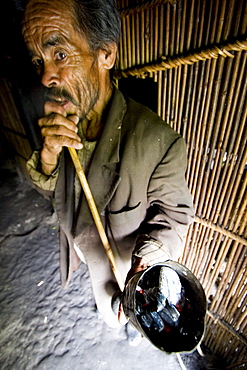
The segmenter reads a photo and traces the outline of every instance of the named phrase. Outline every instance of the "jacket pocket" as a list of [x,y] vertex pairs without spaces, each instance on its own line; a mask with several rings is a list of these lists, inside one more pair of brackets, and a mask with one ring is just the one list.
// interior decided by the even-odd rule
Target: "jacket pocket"
[[140,201],[138,204],[132,207],[128,206],[124,206],[122,209],[115,211],[109,211],[109,213],[114,215],[121,214],[125,212],[128,212],[133,210],[137,208],[141,203]]
[[110,227],[116,231],[118,235],[126,235],[130,234],[138,228],[144,217],[143,212],[141,205],[141,201],[135,206],[131,207],[127,206],[123,207],[121,210],[117,211],[110,211],[108,212],[109,220]]

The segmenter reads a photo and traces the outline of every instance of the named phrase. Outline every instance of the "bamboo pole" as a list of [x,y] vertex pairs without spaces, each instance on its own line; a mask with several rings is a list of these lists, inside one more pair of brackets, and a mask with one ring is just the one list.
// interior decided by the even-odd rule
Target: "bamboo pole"
[[160,29],[159,33],[160,31],[159,38],[159,53],[158,57],[160,58],[163,54],[164,53],[163,46],[163,42],[164,26],[164,5],[162,4],[160,8]]
[[150,49],[150,21],[149,16],[150,12],[148,8],[145,12],[145,21],[144,28],[145,32],[144,34],[145,46],[145,62],[143,63],[148,64],[150,61],[149,57]]
[[[225,18],[226,4],[226,0],[221,0],[219,10],[216,12],[220,15],[217,17],[216,15],[214,18],[217,31],[216,33],[214,28],[213,34],[216,34],[216,41],[217,43],[221,41],[222,35],[224,40],[223,27]],[[218,8],[219,5],[219,1],[216,1],[215,3]],[[219,11],[219,13],[217,12]],[[215,42],[214,40],[213,42]],[[229,3],[229,0],[228,1]]]
[[173,4],[174,2],[174,0],[151,0],[151,1],[140,3],[142,4],[138,4],[132,7],[128,7],[127,3],[125,8],[125,6],[123,6],[121,7],[120,14],[121,17],[124,17],[130,14],[134,14],[139,13],[148,9],[148,10],[154,8],[158,6],[161,6],[166,3],[170,3]]
[[163,101],[162,96],[162,71],[158,72],[158,97],[157,108],[157,112],[160,117],[162,117],[162,106],[161,102]]
[[149,44],[150,48],[149,55],[149,62],[155,60],[155,56],[154,58],[155,52],[154,53],[155,36],[154,19],[154,10],[155,9],[151,8],[149,13],[150,19],[150,40]]
[[[187,81],[188,70],[187,66],[182,67],[181,65],[180,72],[180,87],[177,89],[180,93],[179,106],[179,110],[177,118],[178,122],[177,123],[177,129],[181,134],[182,126],[182,121],[183,109],[185,98],[186,85]],[[180,26],[179,29],[180,33],[179,54],[181,54],[184,52],[185,38],[186,21],[187,7],[187,1],[184,1],[183,7],[184,8],[180,10],[180,17],[178,17],[178,21],[180,22]]]
[[[203,273],[203,281],[206,293],[209,296],[211,293],[216,281],[218,275],[216,275],[215,280],[212,281],[214,272],[215,266],[217,259],[216,257],[218,253],[222,243],[224,242],[224,237],[222,237],[222,235],[215,232],[211,241],[209,241],[209,245],[207,249],[206,248],[202,249],[205,251],[208,250],[207,262],[208,260],[207,267]],[[218,267],[217,274],[219,271],[220,267]]]
[[[244,342],[244,338],[241,337],[237,331],[235,331],[233,327],[224,321],[222,322],[226,324],[222,326],[222,330],[221,331],[216,333],[216,335],[214,339],[214,347],[218,354],[223,357],[228,358],[236,352],[237,351],[235,350],[247,345]],[[230,330],[228,332],[225,330],[228,326]],[[220,342],[220,347],[219,345]]]
[[[225,155],[227,151],[227,147],[230,133],[232,128],[232,122],[234,121],[229,118],[230,113],[233,109],[233,106],[232,106],[234,98],[237,95],[236,88],[237,79],[239,75],[238,73],[239,69],[240,57],[240,52],[236,57],[235,64],[234,62],[232,76],[227,98],[227,104],[224,112],[224,116],[222,122],[222,127],[219,138],[219,146],[220,154],[219,163],[223,163]],[[224,199],[224,189],[226,189],[225,178],[228,166],[226,164],[223,170],[219,171],[220,175],[220,182],[217,187],[218,191],[214,198],[215,200],[214,204],[208,206],[212,206],[213,222],[217,222],[219,216],[221,211],[221,205]],[[240,76],[241,79],[241,73]]]
[[[198,107],[200,106],[200,114],[197,127],[198,126],[199,130],[195,144],[195,148],[200,148],[197,151],[197,156],[194,162],[193,170],[194,175],[191,183],[190,188],[194,197],[194,203],[197,210],[200,194],[200,190],[201,188],[203,171],[200,169],[204,166],[205,160],[205,155],[203,155],[204,139],[206,132],[207,127],[206,123],[209,112],[209,107],[212,85],[210,82],[210,76],[212,77],[211,82],[214,77],[214,72],[215,64],[213,64],[211,70],[211,62],[207,63],[203,62],[202,63],[201,83],[203,83],[203,93],[201,103]],[[213,2],[209,2],[208,19],[206,24],[205,41],[205,45],[209,44],[210,28],[213,11]],[[203,13],[205,15],[205,8]],[[203,79],[204,75],[206,77]]]
[[[231,328],[231,326],[221,320],[219,316],[215,314],[208,310],[207,309],[207,314],[214,322],[219,324],[222,327],[228,331],[235,337],[237,337],[239,341],[240,341],[245,345],[247,345],[247,340],[246,340],[239,335],[236,331]],[[224,334],[224,331],[223,332]]]
[[[167,83],[168,81],[167,88],[168,88],[167,95],[167,101],[165,118],[167,123],[171,125],[170,116],[171,118],[171,108],[172,88],[172,75],[171,71],[167,71]],[[171,30],[170,23],[170,14],[171,8],[170,3],[166,3],[166,24],[165,43],[164,47],[165,53],[165,55],[169,55],[170,47],[170,34]]]
[[[236,327],[236,318],[232,315],[236,316],[236,310],[239,304],[243,300],[245,293],[241,298],[240,294],[245,282],[243,274],[244,270],[244,262],[241,256],[241,251],[236,244],[235,242],[231,250],[229,258],[225,266],[224,270],[221,274],[222,276],[210,309],[215,311],[223,318],[227,321],[234,327]],[[228,287],[226,295],[225,293],[225,289],[226,285]],[[229,319],[229,313],[231,314]],[[231,302],[229,306],[230,300]]]
[[[189,171],[190,164],[191,162],[189,154],[193,148],[194,144],[193,127],[194,125],[193,118],[195,107],[198,103],[197,90],[197,85],[199,65],[198,63],[191,65],[190,72],[190,83],[188,84],[187,97],[187,103],[186,107],[185,116],[188,117],[187,122],[187,126],[186,133],[183,134],[186,140],[188,148],[188,164],[187,171]],[[196,2],[192,1],[190,9],[190,15],[188,33],[186,51],[188,51],[191,47],[195,48],[197,43],[198,31],[199,26],[197,21],[199,12],[200,2],[197,2],[197,8],[195,8],[195,3]]]
[[244,11],[240,12],[242,20],[242,21],[241,30],[240,28],[241,35],[245,34],[247,30],[247,2],[245,1],[244,0],[245,9],[243,6],[242,10]]
[[145,14],[143,8],[141,11],[141,64],[144,65],[145,63],[145,41],[144,43],[145,37]]
[[[247,324],[247,319],[246,310],[239,310],[239,314],[240,312],[238,319],[236,330],[238,330],[242,332],[244,332],[245,329]],[[247,298],[246,294],[244,298],[243,294],[240,298],[241,300],[240,305],[241,303],[243,307],[247,307]]]
[[167,100],[166,96],[167,98],[167,71],[163,71],[165,72],[161,72],[163,76],[163,96],[162,113],[162,117],[165,121],[166,117],[166,112]]
[[199,223],[220,233],[221,234],[226,236],[244,245],[247,245],[247,241],[246,238],[241,237],[233,232],[227,230],[215,224],[214,224],[210,221],[195,216],[194,221]]
[[[242,12],[243,6],[243,2],[245,2],[245,0],[239,0],[232,6],[236,8],[235,10],[234,19],[232,26],[232,33],[233,37],[236,37],[240,29],[241,21],[242,14],[245,12]],[[246,32],[241,32],[241,34],[244,34]],[[247,19],[246,20],[247,22]]]
[[135,19],[136,23],[135,22],[136,26],[136,61],[137,65],[139,65],[141,60],[141,56],[140,47],[141,43],[140,26],[140,15],[138,12],[135,18],[133,16],[133,22]]
[[[227,254],[230,246],[231,246],[231,240],[226,239],[223,243],[220,250],[218,250],[218,255],[219,253],[214,269],[214,271],[211,276],[211,284],[208,289],[209,292],[211,288],[212,290],[212,286],[218,275],[220,267],[225,260]],[[217,299],[215,302],[217,301],[220,302]],[[213,304],[212,302],[212,306],[213,308]],[[244,226],[245,228],[245,225]]]
[[81,165],[80,161],[74,148],[68,148],[76,170],[78,176],[81,184],[88,203],[90,209],[98,232],[111,266],[113,272],[120,289],[122,292],[124,289],[124,283],[117,267],[115,259],[111,248],[109,243],[103,226],[95,203],[84,172]]
[[201,116],[199,122],[201,124],[202,130],[199,140],[199,151],[198,156],[199,154],[201,160],[197,167],[196,176],[197,180],[193,185],[194,204],[198,215],[201,216],[201,210],[198,210],[199,208],[198,204],[200,203],[201,195],[200,191],[202,187],[205,164],[207,157],[207,153],[204,142],[205,137],[207,128],[208,117],[210,108],[211,97],[213,85],[213,79],[215,74],[216,64],[215,60],[211,60],[207,63],[206,70],[205,79],[206,83],[205,94],[204,99],[205,97],[204,103],[205,102],[203,111],[201,111]]
[[[234,231],[237,229],[238,225],[240,225],[239,229],[239,233],[242,228],[242,226],[241,228],[242,222],[238,224],[235,219],[241,219],[244,214],[245,216],[245,211],[246,211],[245,207],[243,208],[246,204],[247,203],[242,203],[243,196],[246,189],[246,184],[247,182],[246,180],[242,182],[245,184],[245,188],[244,189],[244,184],[240,189],[237,201],[231,201],[229,207],[232,209],[231,216],[228,212],[226,215],[226,220],[229,225],[229,229]],[[235,168],[233,175],[233,179],[235,179],[236,187],[233,189],[232,194],[233,198],[236,200],[239,187],[242,181],[245,169],[245,165],[239,160],[238,163]],[[246,140],[244,144],[242,142],[242,148],[240,148],[239,153],[243,162],[247,160],[247,155]],[[244,151],[243,155],[242,151]]]
[[226,8],[224,18],[220,20],[222,23],[222,27],[223,29],[222,34],[222,38],[223,40],[227,40],[230,35],[232,23],[234,12],[234,6],[235,0],[228,0],[224,5]]
[[132,59],[131,60],[131,64],[132,66],[137,64],[136,54],[137,50],[136,43],[136,31],[134,15],[132,15],[130,16],[131,22],[130,21],[131,27],[131,55]]
[[[243,173],[247,159],[246,145],[247,138],[245,134],[242,138],[242,134],[245,130],[246,133],[247,106],[245,103],[245,105],[243,115],[242,117],[241,113],[241,109],[245,102],[244,97],[247,93],[247,81],[245,81],[245,89],[244,87],[245,94],[241,95],[240,100],[238,113],[236,118],[236,122],[240,122],[240,118],[241,116],[241,121],[239,133],[236,129],[234,133],[236,140],[235,144],[232,136],[231,141],[232,145],[234,145],[233,158],[231,163],[230,170],[234,165],[234,159],[236,159],[236,164],[234,170],[232,174],[232,179],[231,186],[228,186],[227,190],[226,195],[230,201],[223,207],[221,216],[220,223],[223,215],[224,215],[225,219],[229,219],[230,215],[230,210],[232,208],[237,190],[237,184],[239,184],[241,180],[241,177]],[[228,173],[230,177],[232,171]],[[240,158],[242,158],[242,163],[240,159]]]
[[[160,78],[159,79],[159,86],[158,88],[162,99],[160,103],[157,104],[160,104],[160,115],[165,121],[166,101],[166,92],[167,73],[163,73],[161,70],[159,73]],[[164,46],[163,42],[164,36],[164,18],[165,6],[163,3],[160,8],[160,19],[159,48],[159,58],[164,52]]]
[[192,143],[190,146],[188,153],[188,160],[187,173],[186,177],[189,188],[193,193],[193,184],[197,182],[196,169],[198,164],[200,160],[199,153],[199,144],[200,136],[202,128],[199,121],[200,117],[200,111],[203,112],[204,107],[205,103],[205,99],[203,99],[203,84],[205,72],[205,62],[200,62],[200,68],[198,72],[198,82],[196,91],[196,95],[194,98],[196,102],[193,115],[191,115],[192,135]]
[[[239,277],[236,277],[236,280],[233,279],[233,278],[235,271],[237,271],[237,273],[242,270],[242,262],[243,262],[243,268],[247,267],[245,266],[245,259],[246,259],[245,255],[243,254],[243,261],[242,261],[242,257],[241,257],[238,243],[235,242],[232,247],[231,252],[229,256],[229,260],[223,275],[221,279],[220,285],[219,283],[218,292],[216,293],[221,294],[222,291],[223,291],[226,282],[228,282],[229,278],[230,275],[232,278],[233,286],[236,283],[236,284],[239,284],[240,283],[240,278]],[[239,231],[240,233],[243,233],[245,228],[246,222],[247,221],[247,216],[245,212],[245,220],[244,219],[242,224],[240,224],[240,230]],[[215,299],[215,301],[212,303],[212,310],[214,307],[215,309],[219,309],[219,300]],[[247,194],[245,195],[245,199],[244,199],[245,203],[244,202],[242,207],[244,212],[246,211]],[[231,295],[231,289],[230,289],[230,286],[228,287],[228,294]],[[244,279],[243,280],[241,279],[241,281],[243,284],[246,284]],[[235,310],[230,310],[231,307],[228,308],[231,312],[234,312]],[[246,179],[247,179],[247,174],[246,174]],[[227,303],[227,306],[228,306],[228,303]],[[246,181],[247,184],[247,181]]]
[[[208,294],[211,292],[214,285],[219,275],[221,267],[225,260],[231,246],[232,241],[228,239],[221,239],[217,240],[216,249],[215,260],[213,265],[213,268],[210,275],[210,279],[208,279],[207,284],[206,286],[205,284],[205,290]],[[217,253],[217,257],[216,259],[216,255]]]
[[169,48],[170,30],[170,5],[168,2],[165,7],[165,27],[164,44],[164,51],[165,55],[169,55]]
[[[203,187],[200,194],[200,200],[197,210],[198,214],[206,214],[206,209],[205,202],[206,204],[210,195],[207,191],[210,173],[210,168],[214,154],[214,149],[217,136],[212,134],[214,127],[213,122],[214,122],[217,109],[217,105],[220,88],[224,64],[224,58],[220,58],[218,65],[218,69],[216,72],[217,78],[214,79],[214,83],[211,95],[210,94],[211,101],[209,118],[207,123],[208,125],[206,140],[205,150],[205,156],[209,152],[207,156],[207,162],[204,162],[203,171]],[[217,130],[219,129],[217,126]]]
[[[200,280],[205,282],[204,275],[205,274],[207,270],[206,269],[208,260],[211,254],[216,241],[214,239],[215,232],[212,229],[204,227],[205,232],[204,234],[201,235],[198,251],[195,259],[199,262],[194,263],[193,270],[193,271],[197,277],[198,276]],[[202,236],[202,235],[204,236],[204,240]],[[207,251],[207,253],[204,252]]]
[[188,24],[187,22],[186,33],[186,44],[185,49],[186,51],[190,50],[190,47],[192,38],[193,22],[194,16],[195,0],[191,0],[190,9],[190,16]]
[[[176,97],[176,92],[175,88],[177,84],[177,69],[173,70],[170,70],[170,78],[172,85],[171,95],[170,104],[170,122],[172,127],[176,130],[175,113]],[[175,52],[175,41],[176,21],[176,6],[172,5],[174,6],[170,6],[171,10],[170,15],[170,21],[169,19],[171,32],[170,33],[170,39],[169,43],[170,49],[169,53],[172,57],[173,56]]]
[[[159,52],[159,30],[160,26],[161,26],[159,21],[160,17],[160,14],[159,9],[161,12],[161,8],[157,7],[156,7],[153,14],[154,33],[154,46],[153,44],[154,51],[153,49],[154,55],[154,60],[156,60],[160,57]],[[161,54],[162,56],[162,53]]]
[[[224,304],[227,309],[226,312],[222,312],[221,314],[224,315],[229,322],[233,320],[232,315],[229,315],[229,313],[235,313],[239,305],[246,295],[246,289],[243,288],[247,286],[246,285],[247,272],[245,264],[245,256],[241,256],[241,254],[236,252],[234,256],[235,249],[233,249],[229,258],[229,262],[225,274],[226,277],[221,284],[223,288],[223,282],[230,278],[228,277],[232,275],[231,284],[229,284],[228,293],[224,300]],[[235,323],[239,326],[239,321]],[[218,309],[217,305],[214,306]]]
[[126,34],[127,40],[126,39],[127,49],[127,57],[128,63],[127,61],[128,68],[130,68],[132,64],[131,57],[132,59],[132,53],[131,42],[131,38],[130,21],[130,16],[127,16],[126,19],[126,30],[127,36]]
[[[198,105],[200,101],[198,98],[198,89],[197,85],[198,81],[198,74],[199,68],[201,63],[192,64],[190,73],[193,78],[192,82],[192,86],[188,85],[191,91],[191,102],[189,101],[190,97],[190,92],[188,89],[187,96],[187,102],[185,115],[188,119],[187,131],[184,137],[185,137],[187,145],[187,174],[186,176],[189,180],[190,167],[194,161],[192,154],[194,150],[196,137],[195,137],[196,125],[193,123],[197,122],[194,117],[195,112]],[[194,49],[196,48],[199,29],[199,21],[198,23],[200,8],[200,2],[197,2],[197,7],[196,9],[194,1],[191,6],[191,10],[190,15],[192,19],[190,20],[190,24],[194,24],[194,31],[192,28],[190,32],[191,36],[190,35],[191,40],[188,46],[190,47],[191,44]]]
[[[211,156],[208,157],[208,161],[211,165],[211,173],[209,181],[207,188],[207,193],[210,195],[205,199],[204,204],[205,209],[207,210],[205,216],[206,219],[213,219],[213,215],[212,211],[213,205],[216,195],[215,195],[219,190],[217,183],[220,177],[222,170],[222,162],[224,158],[225,154],[222,150],[221,146],[224,139],[224,129],[227,128],[221,125],[222,117],[225,109],[228,87],[231,73],[232,65],[232,60],[227,60],[224,76],[222,86],[219,87],[221,91],[218,97],[216,107],[216,115],[214,121],[219,124],[213,126],[212,140],[211,138],[210,143],[213,149],[211,152]],[[220,137],[218,140],[218,135]],[[223,73],[223,69],[221,72]]]
[[[179,132],[179,123],[178,119],[179,115],[179,107],[180,109],[179,102],[180,91],[181,77],[181,67],[179,67],[178,69],[177,67],[177,72],[175,75],[175,80],[174,105],[174,122],[175,126],[174,127],[177,132]],[[175,50],[175,54],[178,55],[179,51],[180,40],[181,32],[182,12],[182,6],[180,1],[176,6],[177,6],[177,12],[176,29]]]
[[247,50],[247,39],[239,40],[233,43],[229,43],[226,45],[216,45],[209,48],[203,49],[199,52],[189,53],[186,55],[181,56],[167,57],[164,54],[161,58],[161,61],[159,61],[145,65],[145,60],[140,64],[144,65],[140,67],[136,66],[120,71],[119,69],[115,74],[115,78],[118,78],[132,76],[138,76],[145,77],[148,73],[155,72],[162,70],[177,68],[181,65],[191,65],[202,60],[212,59],[216,59],[220,56],[234,58],[234,55],[229,52],[232,51],[236,51]]

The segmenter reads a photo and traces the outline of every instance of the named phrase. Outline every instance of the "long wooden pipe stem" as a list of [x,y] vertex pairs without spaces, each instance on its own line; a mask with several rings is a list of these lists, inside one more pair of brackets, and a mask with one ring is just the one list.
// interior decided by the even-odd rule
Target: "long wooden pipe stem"
[[98,212],[92,193],[83,170],[79,159],[76,150],[70,147],[68,149],[75,167],[76,172],[78,176],[88,203],[90,209],[97,229],[104,248],[114,275],[121,291],[125,290],[124,289],[124,283],[121,275],[117,267],[115,259],[110,245]]

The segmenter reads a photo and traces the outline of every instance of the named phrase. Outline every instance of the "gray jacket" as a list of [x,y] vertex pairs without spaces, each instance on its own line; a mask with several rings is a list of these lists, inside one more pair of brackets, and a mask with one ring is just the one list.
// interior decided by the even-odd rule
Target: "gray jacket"
[[[147,108],[122,95],[121,91],[115,90],[111,102],[104,130],[94,152],[88,176],[88,181],[94,197],[98,210],[101,215],[123,279],[125,279],[131,263],[131,255],[133,251],[137,255],[143,256],[143,246],[151,245],[151,252],[146,248],[147,253],[146,258],[150,264],[163,261],[168,256],[176,261],[184,248],[184,241],[189,225],[193,218],[193,209],[192,200],[185,181],[186,160],[186,147],[183,139],[175,132],[158,116]],[[84,196],[80,206],[78,215],[74,217],[74,168],[66,148],[60,159],[59,175],[55,191],[55,202],[60,226],[61,264],[61,278],[63,287],[67,285],[76,266],[76,256],[74,250],[75,241],[85,256],[90,273],[97,305],[103,315],[107,316],[111,294],[116,289],[111,271],[92,219],[91,213]],[[156,245],[158,240],[158,253],[152,254],[152,246]]]

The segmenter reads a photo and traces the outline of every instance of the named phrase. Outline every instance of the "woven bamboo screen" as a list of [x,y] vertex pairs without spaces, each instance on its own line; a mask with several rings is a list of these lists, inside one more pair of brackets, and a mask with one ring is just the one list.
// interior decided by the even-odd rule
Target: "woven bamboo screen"
[[6,142],[6,144],[13,155],[16,162],[20,166],[24,174],[26,162],[32,152],[28,138],[15,103],[15,101],[11,87],[11,83],[5,78],[0,78],[0,122],[1,144]]
[[116,78],[132,76],[144,78],[151,77],[157,82],[158,98],[157,113],[186,139],[188,158],[187,180],[194,199],[196,218],[189,231],[185,251],[181,261],[196,274],[204,286],[208,300],[207,328],[204,343],[213,352],[226,360],[228,368],[247,367],[247,296],[246,292],[247,282],[247,214],[246,210],[247,198],[247,126],[246,122],[247,108],[247,51],[246,33],[247,29],[247,2],[243,0],[165,0],[143,1],[119,0],[118,4],[122,20],[122,32]]

